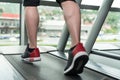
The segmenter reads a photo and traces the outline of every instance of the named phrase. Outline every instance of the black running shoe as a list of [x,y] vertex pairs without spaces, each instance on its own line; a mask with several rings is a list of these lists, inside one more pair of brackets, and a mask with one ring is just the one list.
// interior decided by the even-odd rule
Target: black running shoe
[[24,53],[23,55],[22,53],[22,57],[21,55],[23,61],[31,62],[40,61],[41,60],[40,56],[40,52],[38,48],[36,48],[31,52],[28,51],[29,45],[27,45],[27,47]]
[[75,47],[71,48],[68,53],[69,53],[69,55],[67,65],[65,69],[64,70],[64,74],[67,75],[75,75],[83,72],[84,67],[88,60],[88,55],[85,50],[82,44],[83,43],[78,43]]

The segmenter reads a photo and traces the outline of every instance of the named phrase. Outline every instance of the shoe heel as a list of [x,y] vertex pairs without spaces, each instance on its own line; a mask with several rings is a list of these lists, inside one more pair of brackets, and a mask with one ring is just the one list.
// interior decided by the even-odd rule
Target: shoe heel
[[27,58],[23,59],[23,61],[28,62],[32,62],[41,61],[41,58],[40,57],[36,57],[34,58]]
[[88,56],[84,55],[85,56],[82,56],[76,60],[75,65],[75,70],[77,74],[78,74],[82,73],[85,65],[88,61]]

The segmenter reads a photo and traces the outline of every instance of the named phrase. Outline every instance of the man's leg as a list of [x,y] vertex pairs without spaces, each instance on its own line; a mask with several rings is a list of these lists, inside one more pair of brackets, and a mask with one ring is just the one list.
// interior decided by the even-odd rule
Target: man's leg
[[80,41],[80,32],[81,22],[80,9],[78,5],[75,1],[71,0],[60,0],[61,2],[58,1],[61,6],[63,10],[65,20],[69,30],[71,37],[72,41],[71,48],[69,51],[69,57],[67,65],[64,71],[64,74],[72,75],[76,75],[77,74],[82,73],[84,66],[87,62],[88,60],[88,55],[85,50],[81,42]]
[[37,7],[39,4],[39,0],[24,0],[25,12],[25,20],[27,32],[28,37],[29,41],[29,44],[28,44],[26,49],[23,55],[22,56],[23,60],[26,61],[30,61],[31,62],[40,60],[40,53],[38,48],[37,47],[37,30],[39,23],[39,14],[37,8]]
[[37,46],[37,30],[39,22],[39,16],[38,11],[36,6],[27,6],[29,7],[25,7],[25,20],[27,31],[27,33],[29,41],[29,48],[36,48]]
[[61,4],[61,5],[63,9],[64,15],[65,20],[67,24],[71,37],[72,41],[72,46],[71,44],[72,47],[76,45],[76,44],[80,42],[80,32],[81,22],[80,9],[78,5],[76,5],[78,4],[73,1],[66,1]]

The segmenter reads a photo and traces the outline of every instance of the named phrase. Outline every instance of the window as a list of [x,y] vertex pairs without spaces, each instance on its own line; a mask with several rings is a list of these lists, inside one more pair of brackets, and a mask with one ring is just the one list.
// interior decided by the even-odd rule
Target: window
[[40,45],[44,45],[57,46],[60,36],[62,32],[62,30],[64,26],[65,23],[64,20],[61,8],[59,7],[42,6],[39,6],[38,8],[40,16],[40,21],[38,33],[37,40],[38,38],[38,44]]
[[19,35],[19,31],[20,31],[18,27],[20,27],[19,24],[19,13],[20,5],[15,3],[10,3],[0,2],[0,22],[1,20],[0,25],[0,46],[7,45],[5,46],[14,45],[19,45],[19,37],[18,39]]

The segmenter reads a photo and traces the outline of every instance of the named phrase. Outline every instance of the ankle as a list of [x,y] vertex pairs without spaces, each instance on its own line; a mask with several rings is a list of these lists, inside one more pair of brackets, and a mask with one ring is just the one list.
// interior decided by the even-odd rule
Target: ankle
[[36,47],[38,46],[29,44],[29,48],[33,49],[34,48],[38,48]]
[[80,42],[79,42],[72,44],[71,47],[72,48],[79,44],[82,45],[82,43]]

